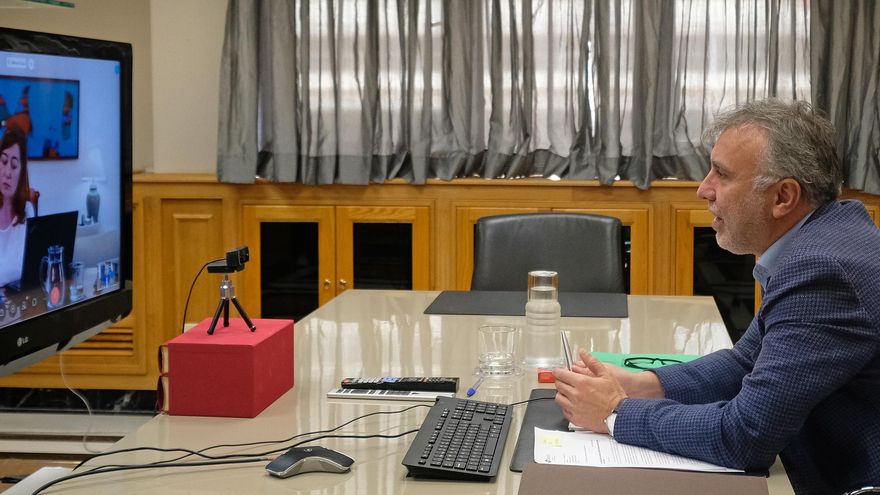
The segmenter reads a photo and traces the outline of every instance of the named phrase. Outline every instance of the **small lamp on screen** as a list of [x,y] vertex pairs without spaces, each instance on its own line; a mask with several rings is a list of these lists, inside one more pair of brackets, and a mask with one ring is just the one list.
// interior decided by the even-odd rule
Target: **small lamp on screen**
[[89,181],[89,189],[86,198],[86,217],[84,223],[88,224],[97,223],[99,216],[100,197],[97,187],[97,182],[105,180],[103,160],[99,148],[92,148],[88,152],[83,163],[83,172],[82,181]]

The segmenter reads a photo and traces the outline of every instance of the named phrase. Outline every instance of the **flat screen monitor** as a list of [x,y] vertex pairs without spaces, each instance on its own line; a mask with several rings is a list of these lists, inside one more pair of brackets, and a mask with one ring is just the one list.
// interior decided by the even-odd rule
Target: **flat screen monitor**
[[127,315],[131,308],[132,258],[131,174],[132,168],[131,107],[132,55],[131,44],[55,34],[0,28],[0,254],[0,375],[7,375],[86,339]]

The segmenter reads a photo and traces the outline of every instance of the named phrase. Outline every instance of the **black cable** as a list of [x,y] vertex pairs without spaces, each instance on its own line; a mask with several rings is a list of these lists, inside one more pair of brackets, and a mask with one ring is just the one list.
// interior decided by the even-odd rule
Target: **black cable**
[[[264,452],[251,454],[229,454],[216,456],[212,456],[199,453],[205,450],[194,452],[188,455],[199,455],[209,459],[218,461],[240,457],[266,457],[272,454],[297,447],[304,444],[327,438],[340,438],[359,439],[382,438],[392,439],[402,437],[413,433],[417,433],[420,429],[416,429],[392,435],[386,434],[358,435],[353,434],[339,435],[324,435],[304,440],[290,445]],[[173,464],[182,459],[183,457],[178,458],[165,461],[157,461],[153,463],[141,464],[137,465],[146,468],[152,466],[160,467],[167,464]],[[128,465],[106,465],[104,466],[98,466],[87,471],[84,473],[94,473],[99,474],[104,468],[126,466]],[[187,449],[154,449],[157,450],[176,450],[187,451]],[[189,463],[177,463],[183,465],[192,465]],[[298,436],[306,435],[305,433]]]
[[[418,407],[433,407],[426,404],[418,404],[400,410],[392,411],[381,411],[370,413],[357,417],[329,430],[321,430],[299,434],[283,440],[264,441],[236,444],[223,444],[207,447],[197,451],[182,448],[172,449],[163,449],[147,447],[140,447],[104,453],[96,455],[80,462],[77,468],[87,461],[103,455],[108,455],[140,450],[175,451],[189,452],[184,456],[166,461],[158,461],[154,464],[179,461],[191,455],[196,455],[210,459],[220,460],[234,457],[263,456],[294,448],[304,444],[327,438],[354,438],[358,439],[375,438],[396,438],[420,431],[417,429],[394,435],[383,435],[379,434],[366,436],[358,435],[323,435],[301,441],[289,446],[254,454],[230,454],[215,456],[204,454],[205,451],[224,447],[241,447],[265,444],[286,442],[303,436],[326,433],[331,433],[354,422],[371,416],[385,414],[399,414]],[[543,400],[553,400],[555,397],[539,397],[509,404],[507,406],[511,407]]]
[[329,433],[336,431],[350,424],[365,418],[378,415],[382,415],[401,414],[407,411],[420,407],[432,407],[432,405],[424,404],[418,404],[398,410],[392,411],[379,411],[362,415],[348,421],[328,430],[318,430],[295,435],[291,437],[281,440],[262,441],[237,444],[222,444],[204,448],[198,451],[199,452],[225,447],[244,447],[275,443],[282,443],[291,441],[302,436]]
[[225,460],[223,461],[208,461],[187,463],[167,464],[131,465],[117,466],[109,466],[105,469],[99,471],[93,470],[80,473],[74,473],[48,482],[35,490],[31,495],[36,495],[50,487],[61,482],[92,475],[129,470],[134,470],[152,468],[179,467],[192,467],[216,465],[234,464],[260,462],[270,460],[267,458],[257,458],[255,459]]
[[203,270],[211,263],[220,261],[224,261],[224,259],[216,259],[205,263],[200,269],[193,280],[190,288],[188,294],[183,312],[183,319],[181,327],[181,333],[185,332],[186,315],[191,296],[194,286]]
[[[131,448],[96,454],[88,458],[81,461],[74,468],[74,470],[78,469],[86,462],[101,456],[121,453],[143,451],[166,452],[166,453],[175,452],[186,452],[188,455],[167,461],[158,461],[155,463],[172,462],[182,459],[191,455],[195,455],[207,459],[215,460],[221,458],[201,453],[202,452],[184,448],[171,448],[149,447],[134,447]],[[91,469],[94,470],[99,469],[104,466],[99,466]]]
[[525,400],[509,404],[509,407],[511,407],[519,405],[537,401],[544,400],[555,400],[555,397],[540,397],[538,398]]
[[[330,434],[304,440],[288,446],[261,453],[264,456],[274,453],[295,448],[301,445],[323,439],[330,438],[357,439],[384,438],[389,439],[398,438],[418,432],[420,428],[410,430],[397,434],[390,435],[386,434],[358,435],[349,434],[347,435],[338,435]],[[252,454],[256,456],[261,454]]]
[[[207,447],[197,451],[181,448],[136,447],[97,454],[80,462],[74,469],[78,469],[87,461],[103,456],[136,451],[147,450],[161,452],[186,452],[186,455],[167,461],[157,461],[153,463],[133,465],[112,465],[98,466],[89,470],[53,480],[35,491],[34,495],[57,483],[68,480],[91,475],[127,470],[172,467],[185,467],[256,462],[269,459],[269,455],[323,439],[330,438],[339,438],[358,439],[381,438],[393,439],[420,432],[419,428],[392,435],[381,434],[363,435],[346,434],[342,435],[329,434],[339,429],[365,418],[377,415],[400,414],[418,407],[433,407],[426,404],[418,404],[398,410],[392,411],[379,411],[361,415],[328,430],[318,430],[295,435],[286,439],[252,442],[236,444],[221,444]],[[229,454],[216,456],[203,453],[209,450],[226,447],[244,447],[264,444],[281,443],[287,442],[300,437],[317,434],[321,435],[298,442],[291,445],[255,454]],[[510,407],[541,400],[553,399],[553,397],[542,397],[517,402],[509,404]],[[196,462],[177,462],[192,455],[198,456],[211,460]],[[232,459],[243,457],[247,459]]]
[[207,451],[219,448],[234,447],[246,447],[264,444],[281,443],[288,442],[303,436],[328,433],[331,433],[355,422],[372,416],[381,415],[401,414],[410,410],[420,407],[432,407],[431,405],[425,404],[417,404],[402,409],[391,411],[379,411],[362,415],[354,418],[335,427],[327,430],[319,430],[298,434],[285,439],[253,442],[234,444],[222,444],[206,447],[197,451],[181,448],[136,447],[99,453],[91,456],[81,461],[74,468],[74,470],[79,469],[87,462],[104,456],[144,450],[162,452],[187,452],[187,455],[183,456],[167,461],[157,461],[160,462],[174,462],[185,458],[191,455],[195,455],[211,459],[216,459],[221,458],[201,454]]
[[[272,460],[268,455],[326,438],[338,438],[359,439],[382,438],[390,439],[398,438],[418,432],[419,428],[400,433],[391,435],[383,434],[361,435],[324,435],[302,441],[292,445],[257,454],[230,454],[226,456],[211,457],[216,460],[193,462],[162,462],[132,465],[116,465],[100,466],[84,472],[76,473],[50,481],[34,491],[32,495],[36,495],[57,483],[83,477],[106,473],[130,470],[175,467],[191,467],[260,462]],[[228,457],[245,457],[245,459],[225,459]],[[254,459],[246,459],[251,456]],[[186,449],[174,449],[178,450],[188,450]]]
[[[231,457],[241,456],[241,454],[230,454],[223,456],[213,456],[203,453],[212,449],[235,447],[247,447],[265,444],[284,443],[304,436],[331,433],[362,419],[378,415],[400,414],[419,407],[432,407],[432,405],[424,404],[417,404],[399,410],[391,411],[379,411],[361,415],[328,430],[318,430],[299,434],[283,439],[231,444],[220,444],[211,446],[195,451],[190,449],[178,448],[138,447],[105,452],[93,455],[81,461],[73,470],[79,469],[85,463],[99,457],[123,453],[147,450],[161,452],[186,452],[186,455],[166,461],[156,461],[155,464],[169,462],[176,462],[193,455],[216,460]],[[284,448],[271,451],[263,454],[273,453],[323,438],[348,438],[346,437],[321,436],[306,440]],[[541,397],[508,404],[509,407],[520,405],[536,401],[553,399],[553,397]],[[370,438],[368,437],[351,437],[355,438]],[[261,455],[259,454],[244,454],[248,455]]]

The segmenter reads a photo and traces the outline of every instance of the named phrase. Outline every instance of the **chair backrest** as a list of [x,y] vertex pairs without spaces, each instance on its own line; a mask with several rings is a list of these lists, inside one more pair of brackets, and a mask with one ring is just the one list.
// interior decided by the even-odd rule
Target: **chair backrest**
[[559,272],[559,290],[574,292],[624,292],[622,226],[617,218],[592,214],[547,212],[491,216],[479,219],[476,223],[474,265],[471,290],[525,291],[527,287],[527,273],[533,270],[550,270]]

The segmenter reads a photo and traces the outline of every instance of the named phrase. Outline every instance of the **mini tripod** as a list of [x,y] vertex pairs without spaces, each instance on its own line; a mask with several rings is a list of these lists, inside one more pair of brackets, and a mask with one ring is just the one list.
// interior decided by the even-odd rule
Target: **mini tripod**
[[221,299],[215,312],[211,323],[208,330],[208,335],[213,335],[217,323],[222,310],[223,316],[223,327],[229,327],[229,309],[230,301],[233,303],[250,330],[254,332],[256,328],[235,296],[235,291],[232,282],[229,278],[228,274],[234,272],[243,270],[245,264],[249,259],[249,255],[247,247],[241,247],[226,253],[226,259],[213,262],[208,265],[208,273],[223,273],[224,275],[220,285],[220,293]]
[[220,289],[221,299],[215,312],[208,330],[209,335],[213,334],[221,312],[223,312],[223,327],[229,327],[229,307],[230,301],[234,304],[237,310],[251,331],[254,332],[256,328],[235,296],[235,290],[231,280],[229,279],[228,274],[224,274],[224,277],[220,285]]

